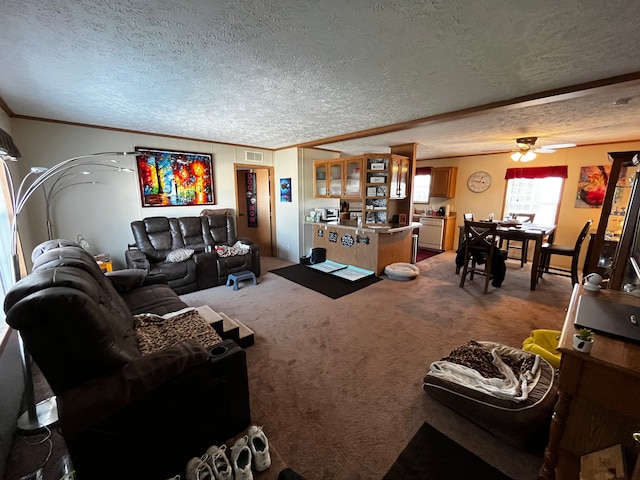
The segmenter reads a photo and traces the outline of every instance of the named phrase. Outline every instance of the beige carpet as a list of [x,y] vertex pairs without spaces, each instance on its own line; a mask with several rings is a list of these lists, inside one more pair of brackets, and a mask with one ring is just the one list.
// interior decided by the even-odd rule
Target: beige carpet
[[421,425],[426,421],[466,448],[515,479],[535,479],[543,456],[515,450],[428,396],[420,385],[429,365],[469,339],[494,341],[518,347],[534,328],[560,329],[572,289],[569,278],[547,276],[534,292],[529,290],[530,263],[520,270],[518,262],[509,260],[504,287],[482,294],[484,278],[478,278],[459,289],[459,276],[455,275],[454,252],[447,252],[418,263],[421,273],[415,281],[401,282],[386,279],[335,301],[267,271],[290,263],[274,258],[262,258],[262,274],[256,287],[244,281],[237,292],[223,286],[183,295],[183,300],[191,306],[207,305],[245,323],[256,332],[255,345],[247,349],[253,422],[262,426],[284,463],[309,479],[373,480],[381,478]]

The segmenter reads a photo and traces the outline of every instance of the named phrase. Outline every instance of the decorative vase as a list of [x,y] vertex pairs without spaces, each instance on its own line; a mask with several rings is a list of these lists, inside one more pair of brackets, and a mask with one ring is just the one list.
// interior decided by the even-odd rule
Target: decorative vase
[[573,339],[573,347],[574,349],[584,353],[589,353],[593,345],[593,339],[588,340],[584,340],[580,338],[578,334],[574,334]]

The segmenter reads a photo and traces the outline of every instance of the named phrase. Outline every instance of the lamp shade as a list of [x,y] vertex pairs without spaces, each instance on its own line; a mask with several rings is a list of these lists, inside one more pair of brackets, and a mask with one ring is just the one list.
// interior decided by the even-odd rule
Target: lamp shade
[[8,133],[1,129],[0,130],[0,155],[5,156],[16,158],[20,158],[21,154],[19,150],[15,144],[12,138]]

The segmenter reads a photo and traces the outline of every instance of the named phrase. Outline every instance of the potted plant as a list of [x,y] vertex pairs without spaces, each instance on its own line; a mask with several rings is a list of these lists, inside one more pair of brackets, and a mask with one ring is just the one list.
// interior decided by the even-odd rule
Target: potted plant
[[593,344],[593,340],[592,335],[593,335],[593,331],[587,328],[581,328],[578,332],[574,334],[573,339],[573,349],[586,353],[590,352]]

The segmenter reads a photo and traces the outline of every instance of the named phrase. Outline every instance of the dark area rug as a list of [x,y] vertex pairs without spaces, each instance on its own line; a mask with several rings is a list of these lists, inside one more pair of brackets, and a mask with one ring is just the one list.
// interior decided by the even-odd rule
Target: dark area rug
[[360,280],[353,282],[299,264],[289,266],[269,271],[300,285],[332,298],[336,299],[354,292],[366,287],[381,280],[381,278],[373,276],[364,278]]
[[513,480],[501,472],[441,433],[425,422],[408,444],[384,477],[383,480],[461,480],[465,479],[484,480]]
[[420,248],[418,248],[416,256],[416,263],[426,259],[440,254],[441,252],[434,251]]

